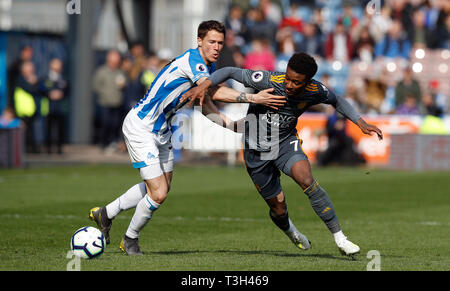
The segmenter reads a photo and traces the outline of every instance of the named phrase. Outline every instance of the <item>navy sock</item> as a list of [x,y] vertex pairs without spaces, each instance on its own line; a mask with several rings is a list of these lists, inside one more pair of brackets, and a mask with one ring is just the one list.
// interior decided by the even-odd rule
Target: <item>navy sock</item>
[[269,211],[269,215],[270,217],[277,227],[279,227],[281,230],[286,231],[288,230],[290,226],[288,213],[287,210],[285,214],[280,216],[276,216],[272,211]]

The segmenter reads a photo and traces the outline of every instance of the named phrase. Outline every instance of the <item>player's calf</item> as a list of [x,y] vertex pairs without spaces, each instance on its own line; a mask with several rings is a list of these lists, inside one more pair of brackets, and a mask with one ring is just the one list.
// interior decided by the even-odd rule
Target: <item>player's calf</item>
[[332,203],[326,191],[315,181],[303,192],[308,196],[312,207],[315,212],[319,217],[326,225],[331,232],[335,233],[341,230],[341,228],[336,214]]

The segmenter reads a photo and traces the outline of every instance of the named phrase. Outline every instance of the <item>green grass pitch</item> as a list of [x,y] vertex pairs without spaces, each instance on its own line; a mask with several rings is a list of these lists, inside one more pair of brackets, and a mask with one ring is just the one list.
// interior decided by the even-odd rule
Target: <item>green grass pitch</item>
[[[269,219],[267,206],[257,193],[243,166],[231,168],[223,167],[192,167],[176,166],[171,192],[163,207],[157,211],[141,234],[140,244],[145,255],[140,257],[127,257],[117,248],[133,213],[133,209],[122,213],[112,222],[111,241],[101,258],[81,261],[81,270],[246,271],[347,270],[365,271],[372,258],[367,258],[368,251],[375,250],[380,253],[380,270],[450,270],[450,173],[378,170],[363,168],[313,168],[313,174],[332,199],[345,234],[362,248],[355,261],[341,256],[329,232],[313,211],[306,196],[290,178],[283,176],[282,181],[292,221],[312,241],[312,249],[305,251],[298,250],[290,241]],[[88,212],[91,207],[105,205],[139,181],[138,172],[125,165],[86,165],[78,166],[35,168],[23,170],[0,170],[0,270],[66,270],[70,259],[66,258],[72,233],[81,226],[94,225],[88,218]]]

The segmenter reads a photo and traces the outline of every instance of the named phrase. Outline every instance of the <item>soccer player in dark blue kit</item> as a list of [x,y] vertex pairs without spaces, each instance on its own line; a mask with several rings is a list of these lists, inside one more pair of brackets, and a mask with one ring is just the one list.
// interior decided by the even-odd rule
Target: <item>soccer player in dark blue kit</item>
[[347,239],[342,230],[332,203],[327,193],[313,177],[309,161],[301,146],[302,142],[298,137],[296,128],[299,116],[311,106],[322,103],[332,105],[337,111],[357,125],[363,133],[371,135],[376,134],[381,141],[383,137],[382,131],[374,125],[366,123],[345,99],[336,95],[320,82],[313,79],[317,71],[317,65],[314,58],[304,53],[296,53],[290,58],[286,72],[255,71],[228,67],[219,70],[210,76],[208,80],[184,94],[181,101],[189,99],[190,106],[198,98],[202,103],[208,89],[221,83],[230,78],[258,91],[270,88],[275,88],[273,94],[286,96],[287,102],[276,110],[259,104],[250,104],[245,118],[236,122],[234,126],[235,132],[239,127],[244,134],[244,159],[247,171],[261,196],[264,198],[270,209],[269,214],[272,220],[291,240],[298,248],[307,250],[311,247],[309,240],[295,228],[288,215],[288,209],[280,182],[280,171],[291,177],[302,189],[309,199],[313,210],[325,224],[333,235],[336,244],[342,254],[350,256],[360,252],[360,247]]

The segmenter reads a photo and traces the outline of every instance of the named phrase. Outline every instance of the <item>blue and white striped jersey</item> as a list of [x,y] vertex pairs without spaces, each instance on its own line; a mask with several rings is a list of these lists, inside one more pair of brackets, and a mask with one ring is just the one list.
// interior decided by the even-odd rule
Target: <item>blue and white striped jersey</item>
[[130,113],[136,114],[143,123],[144,126],[150,131],[160,135],[165,135],[170,131],[170,127],[166,121],[166,113],[175,108],[183,94],[194,86],[196,81],[203,77],[207,77],[216,70],[214,64],[206,65],[198,49],[190,49],[172,61],[165,67],[160,72],[143,98],[132,108]]

